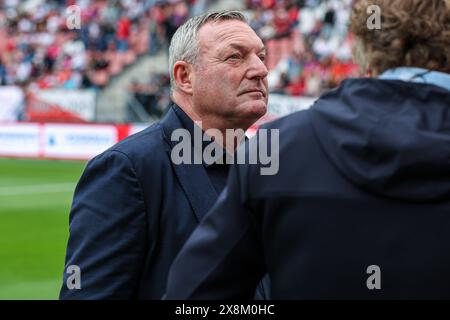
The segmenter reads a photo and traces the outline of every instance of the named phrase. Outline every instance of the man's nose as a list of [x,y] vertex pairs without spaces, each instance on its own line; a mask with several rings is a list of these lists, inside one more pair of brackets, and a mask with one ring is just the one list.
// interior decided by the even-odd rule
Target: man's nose
[[266,78],[268,74],[268,70],[265,64],[258,55],[253,55],[250,60],[249,65],[248,71],[247,72],[247,76],[250,80],[251,79],[257,78],[262,79]]

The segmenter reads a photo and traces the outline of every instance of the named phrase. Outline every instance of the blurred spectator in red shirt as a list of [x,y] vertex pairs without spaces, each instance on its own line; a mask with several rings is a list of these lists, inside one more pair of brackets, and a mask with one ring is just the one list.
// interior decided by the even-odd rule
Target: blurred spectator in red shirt
[[117,41],[117,50],[121,52],[126,51],[128,50],[129,44],[128,46],[128,41],[130,36],[131,24],[131,20],[126,16],[122,16],[119,20],[117,24],[117,31],[116,35]]

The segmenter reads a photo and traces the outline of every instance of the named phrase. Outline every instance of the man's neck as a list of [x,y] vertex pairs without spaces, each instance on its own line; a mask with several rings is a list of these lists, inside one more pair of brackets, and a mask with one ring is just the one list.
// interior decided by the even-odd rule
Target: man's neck
[[173,100],[186,114],[193,122],[200,126],[203,131],[214,139],[214,141],[221,142],[220,144],[226,149],[228,153],[233,154],[245,137],[245,132],[249,127],[245,125],[238,125],[233,120],[225,119],[212,115],[201,115],[196,113],[192,105],[184,99],[176,98],[174,96]]

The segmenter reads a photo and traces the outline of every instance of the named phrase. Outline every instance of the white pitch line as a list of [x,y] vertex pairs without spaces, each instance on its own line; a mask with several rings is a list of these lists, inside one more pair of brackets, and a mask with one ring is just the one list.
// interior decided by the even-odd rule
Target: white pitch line
[[4,187],[0,187],[0,196],[29,195],[37,194],[56,193],[60,193],[65,192],[74,191],[75,187],[75,183],[60,183],[58,184],[52,184],[34,185],[20,186]]

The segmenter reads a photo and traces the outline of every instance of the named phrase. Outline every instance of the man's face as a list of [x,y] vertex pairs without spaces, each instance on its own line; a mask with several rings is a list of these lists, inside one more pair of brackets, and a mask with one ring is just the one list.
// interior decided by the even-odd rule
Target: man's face
[[193,73],[193,105],[195,110],[199,115],[213,117],[217,120],[223,120],[228,126],[244,124],[249,126],[265,114],[267,109],[268,96],[267,69],[264,63],[265,51],[262,41],[250,27],[243,22],[235,20],[228,20],[204,24],[198,31],[199,52]]

